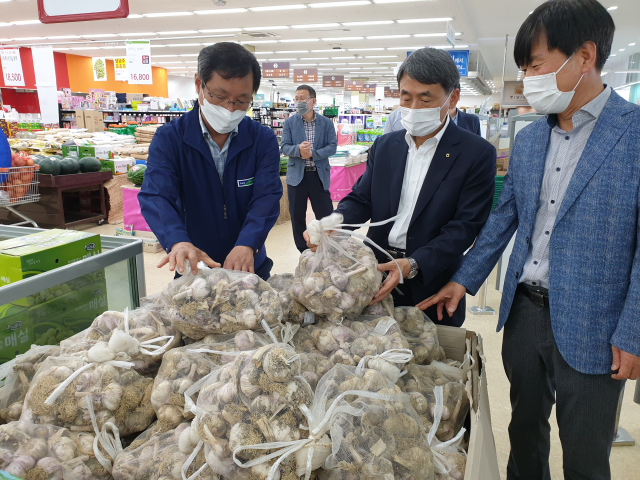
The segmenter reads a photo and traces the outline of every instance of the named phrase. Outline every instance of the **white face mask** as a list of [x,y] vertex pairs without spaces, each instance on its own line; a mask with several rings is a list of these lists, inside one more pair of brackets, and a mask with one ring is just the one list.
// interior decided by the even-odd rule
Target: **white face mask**
[[422,137],[430,134],[436,131],[442,123],[441,116],[441,110],[448,103],[452,93],[447,98],[445,102],[441,107],[431,108],[413,109],[405,107],[401,107],[402,124],[409,134],[416,137]]
[[234,130],[246,115],[246,112],[242,110],[237,110],[232,112],[223,107],[211,104],[210,102],[204,99],[204,87],[200,90],[203,95],[202,100],[199,99],[201,110],[204,117],[213,130],[221,134],[229,133]]
[[549,114],[556,114],[564,112],[569,106],[577,88],[584,76],[584,73],[572,91],[568,92],[563,92],[558,89],[557,80],[557,75],[562,69],[571,59],[573,54],[560,68],[557,72],[548,74],[529,77],[524,78],[524,94],[527,100],[534,109],[539,113],[544,115]]

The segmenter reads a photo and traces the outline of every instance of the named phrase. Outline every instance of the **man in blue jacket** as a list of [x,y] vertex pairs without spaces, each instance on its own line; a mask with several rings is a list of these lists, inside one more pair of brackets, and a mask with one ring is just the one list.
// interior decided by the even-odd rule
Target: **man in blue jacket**
[[279,152],[277,139],[272,131],[247,117],[246,113],[260,84],[261,72],[256,58],[242,46],[227,41],[203,48],[198,57],[198,72],[195,76],[198,103],[193,110],[159,129],[156,133],[149,150],[148,166],[139,199],[143,216],[168,254],[158,266],[168,265],[182,275],[184,260],[188,258],[194,274],[199,260],[213,267],[219,266],[240,271],[253,272],[268,279],[273,262],[267,257],[264,245],[267,235],[279,216],[279,202],[282,195],[282,186],[279,175]]
[[548,420],[555,402],[566,479],[610,479],[609,455],[615,433],[617,405],[624,380],[640,377],[640,107],[627,102],[602,82],[601,71],[610,53],[616,27],[608,11],[595,0],[551,0],[538,7],[523,23],[515,40],[515,60],[524,73],[524,94],[533,108],[547,116],[519,131],[498,205],[451,283],[418,307],[425,308],[436,305],[441,319],[443,306],[451,316],[466,292],[476,293],[517,230],[504,286],[498,331],[504,326],[502,354],[504,367],[511,384],[512,419],[509,428],[511,452],[507,469],[507,479],[549,479],[550,426]]
[[[449,115],[454,123],[459,127],[469,131],[477,135],[481,135],[480,121],[477,115],[472,114],[468,114],[459,110],[457,106],[449,110]],[[460,85],[458,85],[456,90],[460,91]]]
[[315,114],[316,96],[315,89],[307,85],[299,85],[295,96],[297,113],[285,120],[281,145],[283,153],[289,157],[286,180],[287,184],[289,205],[296,247],[302,252],[307,248],[302,234],[306,229],[306,215],[309,199],[316,218],[320,219],[332,213],[333,205],[329,191],[330,185],[330,167],[328,158],[336,153],[337,145],[337,136],[331,119]]

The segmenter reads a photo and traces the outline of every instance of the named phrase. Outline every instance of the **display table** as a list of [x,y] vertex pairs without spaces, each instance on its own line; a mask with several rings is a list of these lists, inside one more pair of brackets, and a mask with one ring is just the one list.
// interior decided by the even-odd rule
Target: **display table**
[[[104,188],[104,183],[112,178],[112,172],[97,172],[55,176],[43,174],[39,175],[40,200],[38,202],[19,205],[15,209],[33,220],[40,226],[47,228],[66,228],[85,223],[98,223],[105,220],[107,216]],[[7,210],[0,209],[0,222],[13,222],[20,220]]]
[[352,166],[331,166],[331,181],[330,192],[332,201],[340,201],[351,192],[354,185],[366,170],[366,162]]

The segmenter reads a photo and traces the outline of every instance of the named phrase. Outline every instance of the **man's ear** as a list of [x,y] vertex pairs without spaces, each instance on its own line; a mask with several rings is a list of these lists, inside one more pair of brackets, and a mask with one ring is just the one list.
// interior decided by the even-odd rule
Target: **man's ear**
[[457,89],[454,89],[450,97],[449,104],[449,110],[456,108],[458,103],[460,99],[460,94],[461,94],[460,90],[456,88]]
[[580,47],[576,53],[581,58],[582,62],[582,66],[581,70],[583,74],[586,73],[595,67],[597,62],[597,47],[595,43],[591,41],[587,41]]

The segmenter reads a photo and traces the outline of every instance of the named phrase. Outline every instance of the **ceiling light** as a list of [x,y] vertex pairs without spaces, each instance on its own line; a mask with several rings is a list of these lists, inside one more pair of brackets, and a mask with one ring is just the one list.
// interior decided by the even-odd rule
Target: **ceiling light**
[[[450,49],[454,48],[459,49],[469,48],[469,45],[465,44],[461,44],[459,45],[455,45],[455,47],[453,47],[450,45],[445,45],[429,46],[429,48],[444,49]],[[425,48],[423,47],[417,47],[420,48]]]
[[196,30],[184,30],[180,31],[167,31],[157,32],[158,35],[178,35],[189,34],[200,33]]
[[373,25],[392,24],[395,22],[391,20],[382,20],[380,21],[374,21],[352,22],[343,22],[342,25],[345,26],[358,26]]
[[193,13],[200,15],[218,14],[239,13],[245,12],[249,11],[245,8],[231,8],[233,9],[228,9],[208,10],[194,11]]
[[9,23],[12,25],[26,25],[37,24],[41,23],[40,20],[25,20],[21,21],[13,21]]
[[270,62],[282,62],[291,61],[295,61],[298,59],[296,58],[278,58],[274,59],[269,59]]
[[444,33],[426,33],[424,34],[418,34],[412,35],[415,37],[444,37],[448,34]]
[[288,39],[280,40],[281,43],[289,43],[308,42],[313,42],[321,40],[318,38],[309,38],[307,39]]
[[146,17],[163,17],[184,16],[193,15],[193,13],[188,11],[183,11],[179,12],[167,12],[149,13],[143,15]]
[[306,58],[302,58],[299,60],[329,60],[329,57],[312,57],[314,58],[308,57],[304,57]]
[[629,46],[634,46],[637,44],[635,43],[630,43]]
[[[197,46],[202,45],[199,43],[181,43],[177,44],[167,44],[164,46],[171,47],[182,47]],[[152,47],[155,45],[151,45]]]
[[[353,68],[351,67],[348,67],[344,68],[337,68],[334,70],[353,70]],[[361,72],[356,72],[359,73]]]
[[12,24],[8,22],[0,22],[0,27],[11,26]]
[[131,19],[142,18],[143,18],[144,15],[140,14],[129,14],[127,18]]
[[275,53],[281,54],[285,54],[302,53],[309,53],[309,51],[305,50],[299,50],[295,51],[279,51]]
[[293,64],[291,65],[297,67],[308,66],[315,66],[319,64],[313,63],[305,63],[303,64]]
[[108,38],[115,37],[118,35],[114,34],[95,34],[93,35],[82,35],[82,38]]
[[330,52],[334,52],[332,53],[347,51],[344,49],[329,49],[327,50],[311,50],[311,52],[315,53]]
[[297,25],[293,25],[290,27],[296,29],[315,28],[320,28],[337,27],[341,25],[338,23],[321,23],[323,24],[319,24]]
[[323,41],[331,42],[334,41],[341,41],[358,40],[362,40],[365,38],[363,37],[331,37],[327,38],[322,38]]
[[152,48],[163,48],[167,46],[168,45],[152,44],[149,46]]
[[621,52],[625,51],[625,49],[623,48],[618,50]]
[[612,54],[609,56],[613,57],[618,56],[616,54]]
[[256,55],[271,54],[275,53],[272,51],[264,51],[262,52],[253,52],[255,56]]
[[440,22],[451,21],[454,19],[450,17],[443,17],[441,18],[433,18],[411,19],[405,19],[395,21],[398,23],[427,23]]
[[235,32],[239,32],[243,29],[241,28],[225,28],[221,29],[215,29],[199,30],[200,33],[214,33]]
[[23,37],[19,38],[15,38],[10,40],[16,42],[21,41],[40,40],[43,40],[47,38],[45,37]]
[[119,46],[105,46],[99,47],[102,49],[114,49],[125,48],[125,45],[121,45]]
[[[183,63],[187,64],[194,63],[198,63],[198,61],[186,61]],[[192,68],[194,67],[190,67],[188,68]]]
[[350,65],[376,65],[376,63],[374,62],[367,62],[363,63],[347,63]]
[[276,40],[258,40],[256,41],[244,41],[239,43],[242,44],[252,44],[250,45],[257,44],[267,44],[278,43],[278,41]]
[[609,11],[613,11],[619,8],[617,7],[619,6],[613,6],[606,9]]
[[347,64],[345,63],[323,63],[318,65],[325,66],[342,66]]
[[280,25],[282,26],[272,26],[264,27],[260,26],[256,27],[247,27],[243,28],[243,30],[248,31],[259,31],[274,30],[278,30],[289,29],[289,27],[288,26],[284,26]]
[[369,5],[372,3],[368,0],[356,0],[352,1],[329,2],[315,3],[309,4],[309,7],[314,8],[340,7],[347,6]]
[[153,32],[142,32],[140,33],[134,33],[118,34],[118,36],[126,37],[130,37],[149,36],[153,36],[157,34]]
[[46,38],[50,40],[65,39],[76,39],[81,37],[78,35],[62,35],[60,36],[51,36]]
[[364,57],[369,59],[372,58],[397,58],[397,55],[384,55],[380,56],[366,56]]
[[308,7],[302,4],[292,4],[290,5],[279,5],[271,6],[253,7],[249,7],[249,10],[254,11],[263,11],[282,10],[286,10],[303,9]]
[[388,39],[407,38],[411,36],[412,35],[382,35],[380,36],[368,36],[365,38],[369,40],[378,39]]
[[352,49],[348,49],[348,51],[381,51],[386,50],[383,48],[354,48]]
[[[195,57],[199,56],[198,52],[197,54],[182,54],[176,56],[183,57]],[[158,55],[154,56],[157,57],[158,57]],[[173,56],[175,56],[174,54]]]

